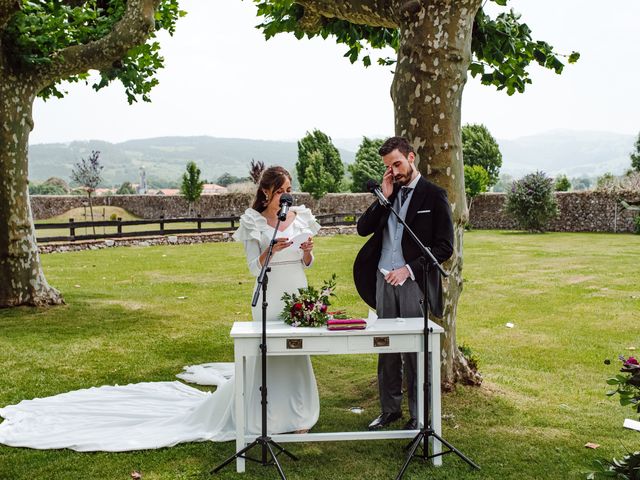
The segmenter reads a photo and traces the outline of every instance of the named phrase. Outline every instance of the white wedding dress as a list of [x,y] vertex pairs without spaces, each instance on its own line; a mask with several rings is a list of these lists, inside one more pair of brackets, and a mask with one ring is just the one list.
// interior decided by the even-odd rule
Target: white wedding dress
[[[125,451],[166,447],[184,442],[203,441],[225,441],[235,439],[234,406],[235,382],[229,364],[206,364],[186,368],[186,372],[178,376],[194,383],[219,385],[213,394],[177,382],[149,382],[119,386],[104,386],[74,391],[50,397],[23,401],[18,404],[0,408],[0,416],[5,419],[0,425],[0,443],[11,446],[44,449],[68,448],[78,451]],[[270,357],[268,363],[268,417],[269,433],[279,433],[311,428],[319,417],[319,397],[309,356],[294,357]],[[268,286],[268,321],[277,321],[283,305],[281,299],[282,294],[307,285],[301,250],[290,248],[274,254]],[[258,256],[270,241],[273,231],[261,214],[249,208],[241,218],[239,228],[233,238],[244,243],[249,267],[254,276],[260,271]],[[259,434],[261,429],[260,386],[260,358],[247,362],[246,426],[249,432]],[[316,234],[320,227],[308,208],[299,206],[290,208],[296,213],[295,221],[277,236],[291,238],[303,234]],[[253,321],[261,321],[261,308],[253,309]]]

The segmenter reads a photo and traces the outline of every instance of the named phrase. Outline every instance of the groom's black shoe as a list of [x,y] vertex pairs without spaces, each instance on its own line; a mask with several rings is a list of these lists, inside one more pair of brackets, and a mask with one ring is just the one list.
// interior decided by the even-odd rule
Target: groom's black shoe
[[417,422],[416,418],[411,417],[407,422],[406,422],[403,428],[405,430],[416,430],[418,429]]
[[394,412],[392,413],[383,413],[371,422],[368,427],[369,430],[379,430],[385,427],[394,422],[402,417],[402,412]]

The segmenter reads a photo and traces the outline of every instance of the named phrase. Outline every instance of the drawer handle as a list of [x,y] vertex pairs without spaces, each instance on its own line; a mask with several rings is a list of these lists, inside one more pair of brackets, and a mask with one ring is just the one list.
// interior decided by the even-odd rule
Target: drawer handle
[[390,340],[388,336],[384,337],[373,337],[373,346],[376,347],[389,347],[390,343]]
[[302,349],[303,347],[303,339],[287,339],[286,344],[286,348],[289,349]]

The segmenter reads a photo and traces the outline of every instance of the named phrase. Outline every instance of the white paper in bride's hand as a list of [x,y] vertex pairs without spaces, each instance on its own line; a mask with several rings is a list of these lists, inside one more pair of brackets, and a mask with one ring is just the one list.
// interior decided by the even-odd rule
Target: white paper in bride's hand
[[369,327],[373,326],[376,322],[378,318],[376,312],[370,309],[369,308],[368,316],[366,321],[367,327]]
[[309,233],[304,233],[304,232],[299,234],[294,237],[289,239],[289,241],[293,242],[291,246],[287,248],[301,249],[300,248],[302,243],[306,242],[309,238],[313,237],[313,235]]

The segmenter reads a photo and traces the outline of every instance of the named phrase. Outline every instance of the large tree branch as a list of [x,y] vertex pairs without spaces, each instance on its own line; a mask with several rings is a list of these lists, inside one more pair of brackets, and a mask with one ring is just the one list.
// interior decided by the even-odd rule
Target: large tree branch
[[314,25],[319,26],[322,18],[335,18],[348,21],[355,24],[369,25],[375,27],[397,28],[398,24],[391,0],[296,0],[294,1],[305,8],[303,21],[305,27],[313,30]]
[[114,24],[113,28],[107,35],[100,39],[86,44],[70,46],[52,55],[52,64],[38,68],[36,77],[42,88],[56,81],[67,77],[85,72],[90,69],[102,70],[109,67],[116,61],[120,59],[132,48],[145,42],[153,31],[155,23],[154,19],[155,11],[161,0],[128,0],[127,8],[121,20]]
[[20,10],[20,0],[0,0],[0,31],[5,27],[7,23],[10,19],[16,12]]

